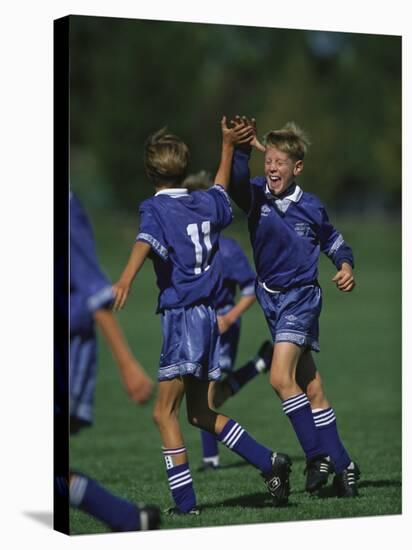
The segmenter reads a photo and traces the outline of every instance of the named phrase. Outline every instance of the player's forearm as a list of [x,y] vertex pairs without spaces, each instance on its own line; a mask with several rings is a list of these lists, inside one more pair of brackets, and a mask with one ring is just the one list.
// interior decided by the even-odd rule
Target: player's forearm
[[230,319],[231,323],[235,323],[240,316],[248,309],[249,309],[256,299],[255,295],[251,295],[247,296],[241,296],[239,300],[231,310],[227,314],[228,319]]
[[116,362],[120,370],[124,367],[123,366],[128,364],[133,360],[133,356],[131,352],[121,329],[116,319],[110,310],[100,309],[95,312],[94,317],[97,324],[101,330]]
[[228,188],[228,192],[230,196],[240,209],[246,212],[250,210],[251,202],[250,175],[249,167],[250,151],[237,148],[234,153],[233,158],[230,177],[230,183]]
[[133,247],[133,248],[126,266],[124,270],[121,275],[120,280],[123,284],[130,287],[135,277],[141,268],[145,260],[149,253],[151,248],[149,244],[145,242],[141,241],[137,241]]
[[234,148],[232,144],[224,143],[222,144],[220,164],[215,178],[215,183],[221,185],[226,189],[228,188],[231,170]]

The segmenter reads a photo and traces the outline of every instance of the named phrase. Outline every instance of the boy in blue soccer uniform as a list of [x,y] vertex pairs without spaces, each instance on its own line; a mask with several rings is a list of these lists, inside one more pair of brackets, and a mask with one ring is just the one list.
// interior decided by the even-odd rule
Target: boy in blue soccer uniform
[[250,140],[250,129],[228,129],[224,117],[222,121],[222,156],[215,184],[210,190],[190,193],[181,186],[186,174],[189,153],[186,145],[177,137],[163,129],[150,136],[145,147],[145,166],[148,177],[155,185],[156,195],[140,204],[140,228],[128,262],[118,282],[114,287],[116,297],[114,309],[120,309],[124,306],[134,278],[148,256],[152,258],[160,292],[157,310],[161,317],[163,341],[158,374],[159,387],[153,416],[160,432],[169,485],[175,504],[170,513],[199,515],[186,449],[178,420],[180,405],[185,395],[188,419],[191,424],[216,435],[221,442],[260,470],[276,507],[288,501],[290,460],[287,455],[276,453],[258,443],[234,420],[216,412],[209,407],[208,392],[210,381],[220,379],[219,354],[219,335],[214,306],[215,297],[221,284],[221,257],[218,244],[220,231],[232,221],[232,214],[229,199],[225,191],[229,177],[234,143]]
[[[97,369],[97,344],[95,328],[96,323],[102,331],[113,354],[126,390],[133,401],[144,404],[152,394],[152,382],[131,352],[116,321],[111,310],[114,297],[111,284],[100,268],[97,259],[91,225],[85,212],[76,196],[71,192],[70,197],[70,377],[70,433],[75,434],[83,427],[90,426],[93,422],[93,406]],[[160,521],[160,514],[158,508],[142,505],[138,506],[111,493],[93,479],[79,472],[70,472],[69,489],[70,504],[90,514],[107,525],[112,531],[127,531],[153,529],[158,528]],[[61,490],[64,490],[66,482],[60,479]]]
[[[268,340],[262,343],[255,357],[239,368],[234,370],[240,336],[241,322],[241,316],[256,301],[255,292],[255,280],[256,276],[245,254],[237,242],[232,238],[220,234],[219,243],[219,249],[222,259],[223,270],[222,275],[223,281],[215,300],[215,305],[220,337],[219,365],[222,372],[226,374],[225,379],[210,383],[210,403],[213,408],[218,408],[230,397],[238,393],[240,389],[262,372],[267,372],[270,366],[273,348],[273,344]],[[218,448],[218,441],[215,435],[202,430],[201,437],[203,456],[199,471],[204,471],[218,468],[220,463]],[[184,181],[184,185],[190,192],[209,189],[212,183],[207,173],[201,172],[190,176]],[[239,288],[240,297],[236,302],[236,293]]]
[[[358,466],[351,460],[338,435],[335,414],[323,391],[320,375],[316,368],[311,351],[319,351],[318,324],[322,301],[321,290],[317,280],[319,255],[321,250],[331,259],[338,271],[333,279],[338,289],[344,292],[351,292],[355,285],[352,269],[354,264],[352,250],[329,221],[325,208],[317,197],[302,190],[296,183],[296,178],[302,173],[305,153],[309,144],[303,132],[291,122],[280,130],[272,131],[266,135],[262,146],[256,138],[250,143],[265,154],[264,176],[251,179],[248,164],[251,147],[237,148],[234,155],[229,193],[238,206],[247,213],[250,236],[257,274],[257,298],[264,312],[274,343],[270,382],[282,401],[283,410],[290,420],[306,456],[306,490],[313,493],[326,483],[332,466],[335,472],[334,485],[338,497],[355,497],[358,493],[356,482],[360,474]],[[251,122],[246,118],[235,117],[234,126],[240,129]]]

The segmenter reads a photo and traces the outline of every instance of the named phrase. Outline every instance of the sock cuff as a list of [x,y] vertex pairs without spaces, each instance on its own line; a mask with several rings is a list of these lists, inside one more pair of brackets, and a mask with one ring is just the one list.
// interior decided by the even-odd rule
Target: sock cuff
[[325,409],[317,409],[316,411],[312,411],[315,425],[317,428],[327,426],[336,422],[336,418],[332,407]]
[[224,445],[230,449],[233,449],[245,431],[240,424],[231,419],[230,418],[224,427],[221,433],[217,437]]
[[299,394],[286,399],[282,403],[283,412],[287,415],[289,415],[295,411],[310,405],[309,401],[305,393]]
[[83,500],[89,481],[86,477],[77,474],[72,476],[70,482],[70,504],[75,507],[79,507]]
[[164,456],[169,455],[174,455],[181,454],[187,452],[186,449],[186,447],[182,446],[184,447],[174,448],[168,448],[162,447],[162,452]]

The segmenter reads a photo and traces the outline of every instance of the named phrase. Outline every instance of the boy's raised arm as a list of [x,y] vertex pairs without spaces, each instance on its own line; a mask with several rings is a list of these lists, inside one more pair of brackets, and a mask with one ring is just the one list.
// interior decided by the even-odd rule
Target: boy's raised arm
[[136,275],[142,266],[152,247],[147,243],[142,241],[138,241],[134,245],[127,264],[118,282],[113,285],[113,290],[115,298],[112,310],[117,311],[123,308],[130,292],[131,286]]
[[256,120],[252,118],[250,120],[246,117],[241,117],[237,115],[231,122],[235,128],[243,128],[248,127],[252,129],[252,138],[245,144],[238,144],[235,150],[232,163],[230,179],[230,184],[228,190],[230,196],[240,209],[247,213],[250,209],[251,203],[250,175],[249,166],[250,155],[252,147],[263,152],[264,148],[257,139],[256,134]]
[[215,183],[221,185],[222,185],[226,190],[229,184],[232,161],[234,149],[235,145],[245,144],[249,143],[253,136],[253,128],[248,125],[237,125],[231,128],[227,127],[227,120],[224,115],[221,120],[222,144],[220,164],[215,179]]

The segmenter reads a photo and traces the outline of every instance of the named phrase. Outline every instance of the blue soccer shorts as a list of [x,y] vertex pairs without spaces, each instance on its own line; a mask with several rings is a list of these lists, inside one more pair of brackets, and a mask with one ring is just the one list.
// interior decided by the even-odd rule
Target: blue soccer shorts
[[[234,368],[237,355],[240,333],[241,321],[240,317],[236,322],[231,325],[227,331],[220,335],[220,342],[219,365],[221,370],[226,373],[231,372]],[[234,305],[229,305],[216,311],[217,316],[226,314]]]
[[88,335],[78,335],[70,337],[70,349],[69,353],[70,365],[70,415],[71,419],[85,425],[90,425],[93,421],[94,395],[96,385],[97,363],[97,344],[95,332],[92,329]]
[[318,284],[312,284],[283,291],[270,291],[257,284],[256,289],[256,296],[262,308],[272,336],[273,342],[290,342],[300,346],[307,347],[314,351],[319,351],[319,318],[322,306],[322,291]]
[[220,340],[215,311],[212,307],[205,305],[197,305],[192,307],[167,309],[161,312],[161,321],[163,337],[163,344],[160,359],[158,375],[158,381],[169,380],[187,375],[192,375],[201,380],[219,380],[221,373],[219,362],[219,350]]

